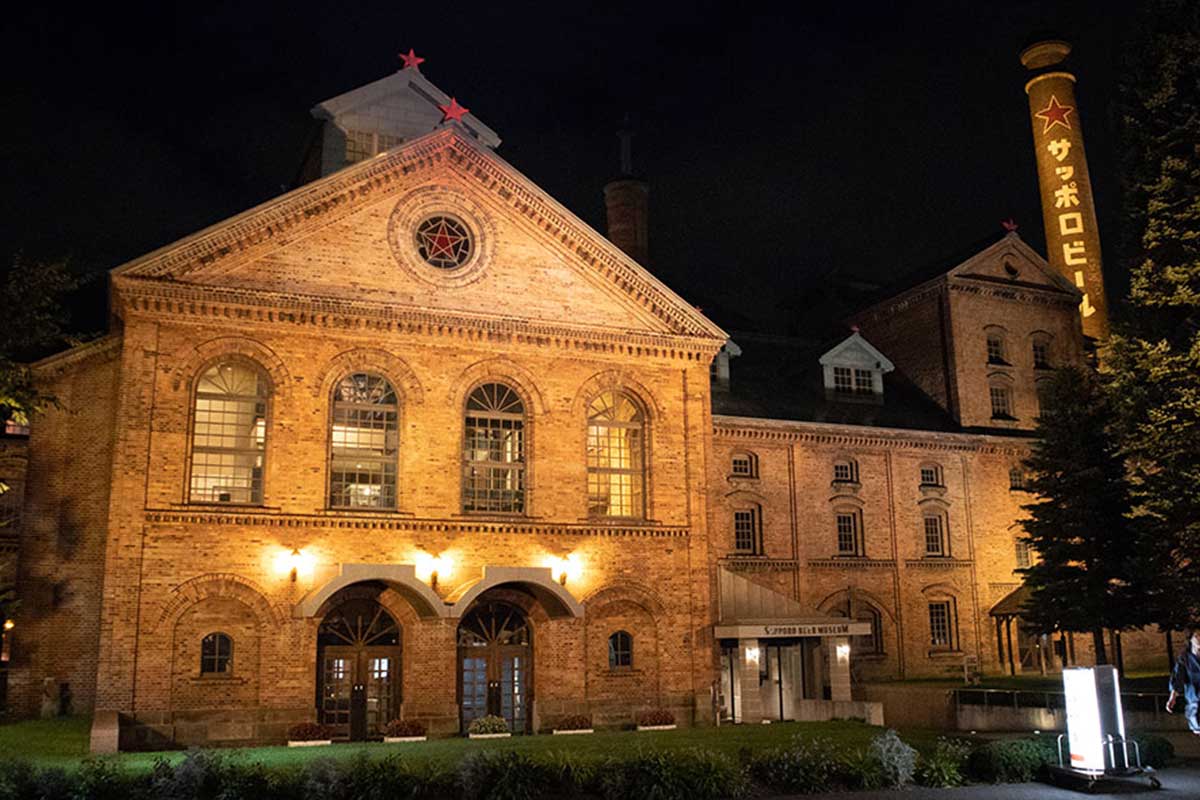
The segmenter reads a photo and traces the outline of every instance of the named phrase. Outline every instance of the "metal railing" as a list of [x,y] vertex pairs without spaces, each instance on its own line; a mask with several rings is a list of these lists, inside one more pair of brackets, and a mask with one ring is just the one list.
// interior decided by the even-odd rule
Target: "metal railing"
[[[1065,694],[1060,692],[1001,689],[965,688],[953,690],[956,711],[965,706],[1012,709],[1048,709],[1056,712],[1065,709]],[[1155,718],[1165,714],[1164,706],[1168,697],[1168,693],[1121,692],[1122,709],[1127,712],[1152,713]]]

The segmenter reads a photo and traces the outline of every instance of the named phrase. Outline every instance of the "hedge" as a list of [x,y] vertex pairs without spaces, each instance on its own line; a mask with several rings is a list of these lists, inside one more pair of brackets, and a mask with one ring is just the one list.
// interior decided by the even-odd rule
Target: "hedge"
[[[269,767],[228,752],[193,750],[175,764],[160,759],[147,774],[121,770],[111,761],[88,759],[74,772],[52,767],[39,769],[23,762],[0,762],[0,800],[372,800],[542,800],[585,797],[612,800],[634,797],[644,800],[715,800],[776,793],[791,794],[898,786],[915,779],[925,785],[946,786],[962,784],[965,777],[984,782],[1023,782],[1036,778],[1045,765],[1058,762],[1053,737],[991,741],[973,748],[963,740],[943,739],[932,752],[920,757],[891,730],[876,737],[866,748],[853,750],[798,736],[788,746],[741,753],[739,759],[701,748],[664,751],[647,749],[616,757],[585,758],[565,750],[530,755],[504,748],[475,751],[454,766],[394,754],[380,759],[361,754],[350,760],[317,758],[300,767]],[[1174,755],[1170,743],[1159,736],[1138,737],[1146,765],[1159,767]]]

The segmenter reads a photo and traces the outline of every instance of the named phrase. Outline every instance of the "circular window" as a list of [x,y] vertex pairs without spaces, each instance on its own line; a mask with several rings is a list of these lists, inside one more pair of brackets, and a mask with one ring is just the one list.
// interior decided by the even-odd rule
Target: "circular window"
[[456,269],[466,264],[470,258],[472,251],[472,239],[468,228],[459,220],[453,217],[444,215],[437,215],[426,218],[415,229],[415,242],[418,253],[429,264],[440,269]]

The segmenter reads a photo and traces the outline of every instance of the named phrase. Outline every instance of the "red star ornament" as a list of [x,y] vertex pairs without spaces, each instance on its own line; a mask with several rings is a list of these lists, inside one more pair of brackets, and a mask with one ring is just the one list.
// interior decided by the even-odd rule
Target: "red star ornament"
[[1043,134],[1047,134],[1054,125],[1061,125],[1070,131],[1071,126],[1067,116],[1073,112],[1073,107],[1061,105],[1057,100],[1056,96],[1052,95],[1046,108],[1035,113],[1035,116],[1044,120]]
[[403,63],[402,69],[419,69],[419,65],[427,59],[417,56],[411,47],[407,54],[400,52],[399,57]]
[[451,120],[456,121],[461,123],[464,115],[469,113],[469,109],[461,106],[455,98],[451,97],[449,105],[437,105],[443,114],[442,122],[444,123]]

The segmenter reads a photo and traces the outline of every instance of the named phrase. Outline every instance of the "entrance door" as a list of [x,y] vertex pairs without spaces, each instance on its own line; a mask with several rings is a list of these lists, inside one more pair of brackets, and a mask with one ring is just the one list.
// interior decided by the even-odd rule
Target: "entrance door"
[[318,637],[318,710],[320,721],[334,729],[334,736],[360,740],[379,735],[386,724],[397,716],[399,697],[400,639],[397,624],[378,603],[370,600],[350,600],[333,610],[321,624]]
[[793,720],[797,718],[796,702],[805,697],[804,653],[801,641],[795,640],[769,642],[762,650],[763,655],[760,664],[760,687],[762,698],[764,719]]
[[529,727],[531,672],[532,665],[529,628],[525,614],[517,607],[504,602],[485,602],[475,606],[463,619],[458,630],[461,726],[465,731],[474,719],[487,715],[499,716],[507,720],[511,733],[525,733]]

